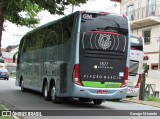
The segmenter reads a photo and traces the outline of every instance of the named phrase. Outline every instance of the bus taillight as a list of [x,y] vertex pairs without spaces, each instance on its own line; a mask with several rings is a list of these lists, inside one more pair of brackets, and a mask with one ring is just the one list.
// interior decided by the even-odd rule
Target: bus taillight
[[127,19],[127,16],[126,15],[122,15],[124,19]]
[[79,66],[79,64],[75,64],[74,66],[73,73],[73,83],[77,84],[78,85],[82,86],[82,83],[80,79]]
[[111,14],[108,12],[100,12],[100,14],[105,14],[103,15]]
[[140,86],[142,79],[142,74],[139,74],[138,82],[137,83],[135,87],[136,88],[140,88]]
[[82,14],[86,13],[85,9],[84,11],[83,9]]
[[125,75],[124,76],[124,80],[120,88],[126,87],[127,85],[128,75],[129,69],[130,68],[126,67]]

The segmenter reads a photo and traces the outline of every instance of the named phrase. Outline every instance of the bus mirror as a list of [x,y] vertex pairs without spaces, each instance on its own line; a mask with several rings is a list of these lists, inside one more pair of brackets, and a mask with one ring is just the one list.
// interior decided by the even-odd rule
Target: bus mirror
[[16,57],[18,53],[18,50],[13,56],[13,60],[14,64],[16,61]]
[[15,64],[15,57],[13,57],[13,61]]

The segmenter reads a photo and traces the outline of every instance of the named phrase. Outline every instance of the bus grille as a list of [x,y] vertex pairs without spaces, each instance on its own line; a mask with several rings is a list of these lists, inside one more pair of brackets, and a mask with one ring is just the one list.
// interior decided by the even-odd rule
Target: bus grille
[[122,59],[124,55],[124,53],[122,52],[115,52],[111,51],[97,50],[86,50],[86,48],[83,52],[85,57],[92,58],[108,59],[113,59],[122,60]]

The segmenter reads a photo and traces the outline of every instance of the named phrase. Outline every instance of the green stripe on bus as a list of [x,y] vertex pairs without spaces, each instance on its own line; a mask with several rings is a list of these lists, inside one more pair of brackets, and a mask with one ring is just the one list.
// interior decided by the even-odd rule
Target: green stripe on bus
[[83,86],[88,87],[101,88],[121,88],[119,87],[123,84],[122,83],[112,82],[106,82],[102,84],[101,82],[98,82],[86,81],[81,82],[83,83]]

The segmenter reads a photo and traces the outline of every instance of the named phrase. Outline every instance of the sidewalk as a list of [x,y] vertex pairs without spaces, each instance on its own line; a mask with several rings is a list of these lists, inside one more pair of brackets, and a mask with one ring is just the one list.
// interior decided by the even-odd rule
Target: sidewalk
[[123,99],[123,101],[131,102],[140,104],[147,105],[160,108],[160,102],[156,102],[148,101],[144,101],[136,99],[132,99],[132,100],[128,98],[124,98],[126,99]]

